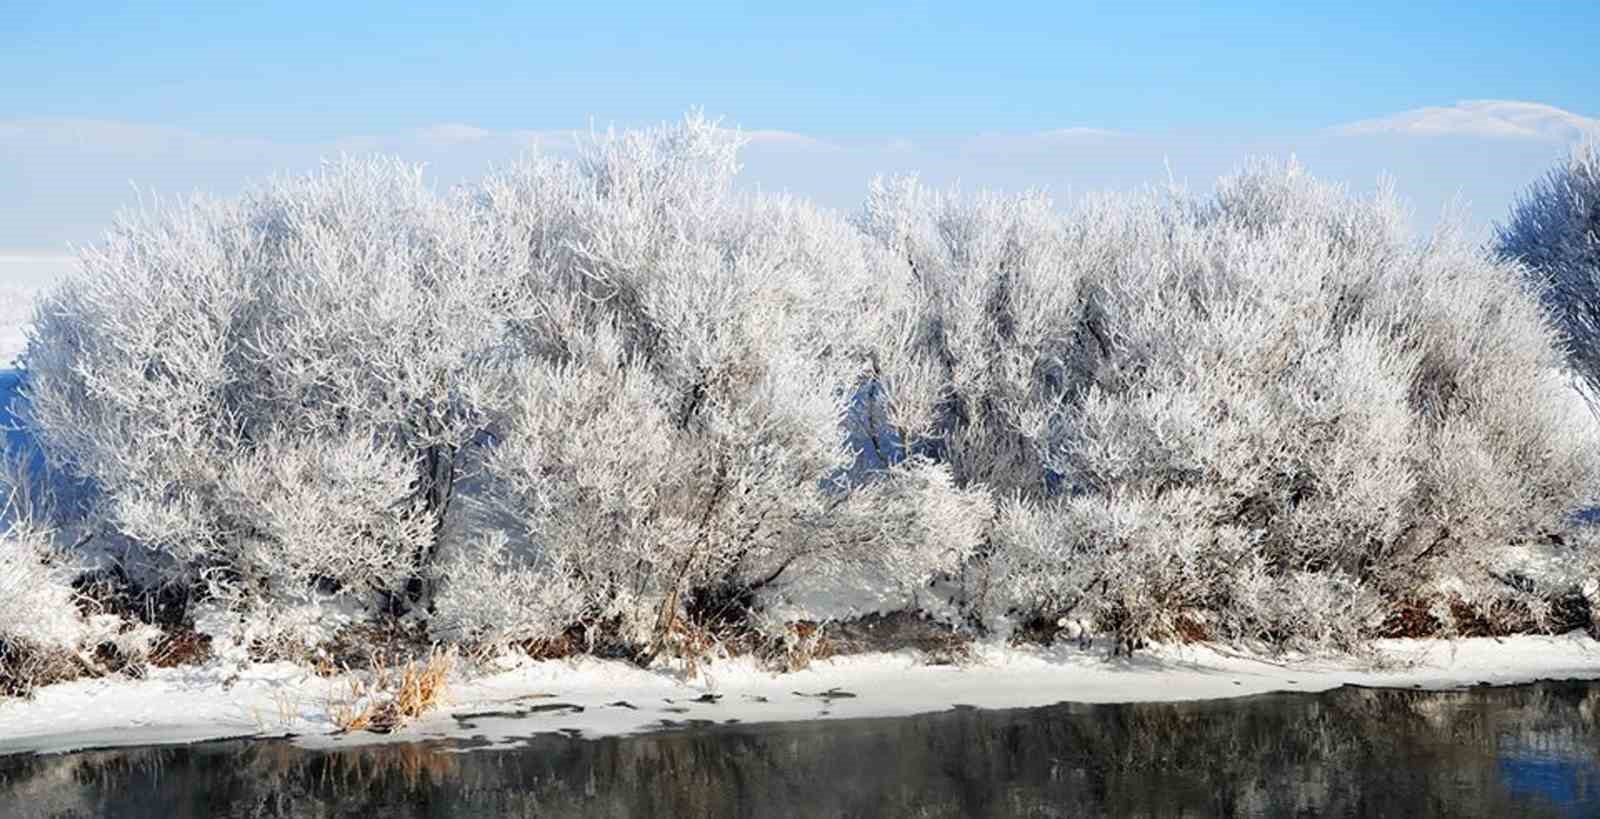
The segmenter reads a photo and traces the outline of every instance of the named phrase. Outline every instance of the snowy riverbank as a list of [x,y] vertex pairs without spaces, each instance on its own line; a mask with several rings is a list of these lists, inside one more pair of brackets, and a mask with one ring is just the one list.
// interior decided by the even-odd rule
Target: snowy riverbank
[[589,660],[504,663],[502,670],[455,682],[448,706],[392,734],[334,736],[328,710],[349,688],[343,680],[321,678],[288,664],[257,665],[240,671],[215,662],[202,668],[154,669],[146,680],[88,679],[42,689],[32,701],[0,701],[0,753],[69,751],[80,748],[190,742],[225,737],[294,735],[306,746],[461,738],[498,746],[532,734],[560,731],[591,736],[615,735],[692,722],[756,722],[898,716],[969,706],[984,708],[1032,707],[1067,701],[1098,703],[1222,698],[1278,691],[1320,691],[1344,685],[1438,688],[1522,683],[1539,679],[1600,678],[1600,643],[1576,632],[1567,636],[1380,641],[1376,646],[1378,660],[1264,658],[1207,646],[1157,647],[1131,658],[1108,659],[1104,650],[1048,649],[979,646],[973,664],[963,667],[925,665],[914,652],[850,656],[819,662],[799,673],[774,674],[745,659],[715,662],[690,680],[672,666],[644,670],[619,661]]

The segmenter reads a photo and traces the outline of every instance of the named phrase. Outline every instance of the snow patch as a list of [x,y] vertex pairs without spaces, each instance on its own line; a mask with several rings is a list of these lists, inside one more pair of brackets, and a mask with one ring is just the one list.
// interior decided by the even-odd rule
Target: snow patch
[[1104,647],[1043,649],[991,643],[976,647],[974,663],[965,667],[929,666],[912,651],[835,658],[791,674],[774,674],[747,658],[717,661],[692,678],[667,665],[647,670],[626,663],[588,658],[563,661],[501,660],[490,674],[455,683],[449,707],[389,735],[334,736],[327,708],[348,685],[281,662],[240,668],[220,661],[201,668],[154,669],[146,679],[80,680],[40,690],[34,700],[0,702],[0,752],[63,752],[81,748],[191,742],[225,737],[293,735],[305,747],[472,737],[487,740],[490,747],[512,745],[531,735],[567,730],[589,737],[635,733],[697,722],[760,722],[905,716],[967,706],[986,708],[1036,707],[1062,702],[1104,703],[1214,699],[1283,691],[1317,692],[1345,685],[1439,689],[1560,678],[1600,679],[1600,641],[1578,634],[1447,641],[1390,640],[1377,643],[1375,660],[1266,657],[1209,645],[1159,646],[1130,658],[1107,659]]

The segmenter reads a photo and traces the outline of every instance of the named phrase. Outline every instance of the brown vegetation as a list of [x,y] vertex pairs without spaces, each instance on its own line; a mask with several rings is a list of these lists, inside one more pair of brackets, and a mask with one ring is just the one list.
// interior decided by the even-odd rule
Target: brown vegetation
[[330,701],[328,708],[329,718],[341,734],[361,731],[387,733],[436,708],[444,702],[450,676],[457,664],[457,650],[434,647],[425,657],[406,663],[398,669],[375,658],[367,679],[350,674],[344,698]]

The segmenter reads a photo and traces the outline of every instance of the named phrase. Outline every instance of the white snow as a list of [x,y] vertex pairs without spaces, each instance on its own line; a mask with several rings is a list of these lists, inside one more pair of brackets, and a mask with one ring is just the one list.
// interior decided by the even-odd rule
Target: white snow
[[0,284],[0,369],[5,369],[12,360],[24,350],[25,342],[24,327],[30,319],[36,292],[34,288],[11,286]]
[[76,257],[49,252],[16,251],[0,249],[0,370],[6,369],[10,363],[25,347],[24,328],[31,320],[34,301],[47,289],[77,268]]
[[[390,735],[332,736],[328,709],[348,688],[346,681],[321,678],[289,664],[256,665],[239,672],[218,661],[202,668],[153,670],[148,678],[81,681],[42,689],[32,701],[0,701],[0,752],[63,752],[83,748],[189,742],[226,737],[299,735],[295,742],[310,747],[441,738],[475,738],[494,747],[538,733],[576,731],[588,736],[627,734],[695,720],[757,722],[901,716],[967,706],[990,708],[1034,707],[1066,701],[1097,703],[1225,698],[1277,691],[1320,691],[1348,684],[1434,689],[1570,678],[1600,679],[1600,643],[1577,632],[1568,635],[1435,641],[1381,640],[1372,659],[1269,658],[1213,646],[1155,647],[1132,658],[1108,659],[1104,647],[1038,649],[989,644],[976,648],[976,662],[964,667],[928,666],[913,652],[861,655],[819,662],[803,672],[775,675],[747,659],[720,660],[692,679],[670,666],[644,670],[616,660],[502,661],[501,670],[455,683],[448,707]],[[716,702],[694,702],[710,693]]]

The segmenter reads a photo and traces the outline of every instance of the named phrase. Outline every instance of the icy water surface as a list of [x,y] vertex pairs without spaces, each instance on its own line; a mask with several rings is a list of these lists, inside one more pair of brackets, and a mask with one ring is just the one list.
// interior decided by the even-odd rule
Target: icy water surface
[[385,745],[326,751],[302,750],[285,741],[221,742],[190,746],[0,758],[0,817],[395,817],[1028,816],[1600,816],[1600,683],[1554,682],[1517,687],[1441,692],[1345,688],[1317,695],[1279,694],[1210,702],[1059,706],[1011,711],[959,710],[917,717],[755,725],[702,724],[643,735],[589,740],[537,732],[537,715],[529,715],[530,737],[517,749],[473,749],[474,742]]

